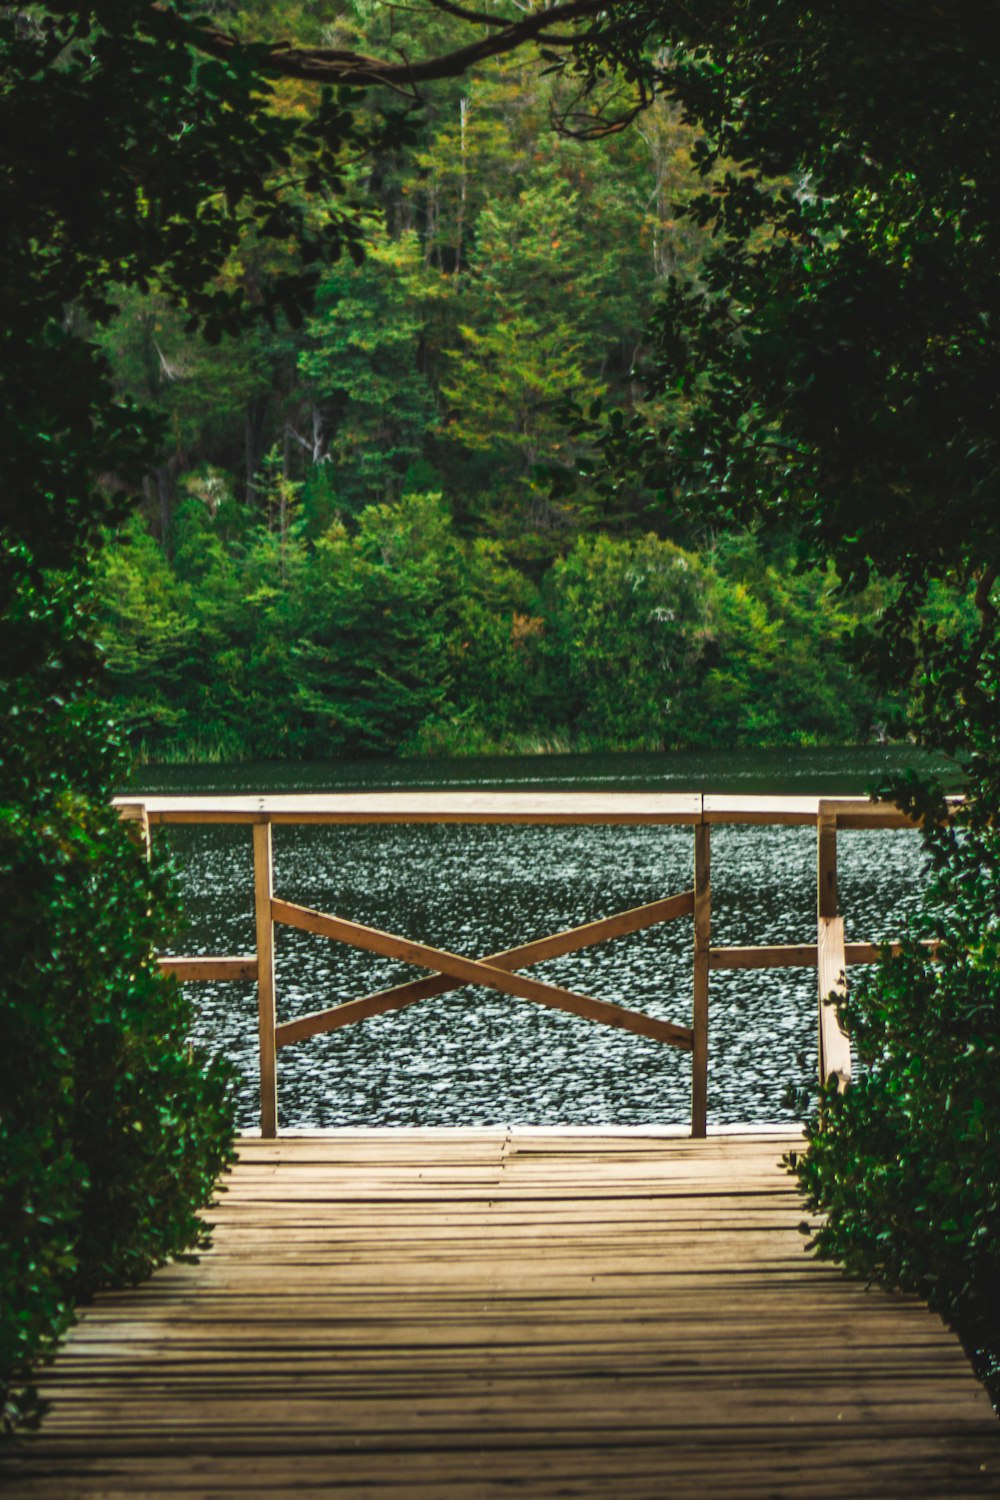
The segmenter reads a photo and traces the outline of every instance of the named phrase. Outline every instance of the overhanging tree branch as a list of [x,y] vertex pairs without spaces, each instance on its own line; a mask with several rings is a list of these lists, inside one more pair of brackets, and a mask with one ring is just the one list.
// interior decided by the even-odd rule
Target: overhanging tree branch
[[[478,40],[436,57],[407,61],[382,59],[339,48],[303,48],[284,42],[253,44],[254,61],[262,74],[332,84],[383,84],[404,86],[461,76],[471,67],[494,56],[503,55],[535,40],[568,48],[583,41],[584,32],[553,36],[550,29],[606,14],[616,0],[568,0],[564,3],[528,14],[504,24]],[[204,53],[225,60],[247,53],[248,45],[213,27],[192,27],[191,43]],[[431,0],[435,8],[451,11],[454,7]]]

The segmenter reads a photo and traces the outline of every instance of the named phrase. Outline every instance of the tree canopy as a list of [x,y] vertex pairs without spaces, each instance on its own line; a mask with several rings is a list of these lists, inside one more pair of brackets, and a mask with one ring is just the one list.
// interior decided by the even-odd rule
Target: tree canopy
[[[661,484],[665,506],[795,531],[855,584],[876,570],[891,581],[891,598],[868,649],[887,680],[919,683],[923,705],[909,726],[923,741],[957,754],[966,772],[966,804],[951,823],[944,816],[939,787],[904,781],[885,788],[923,819],[932,880],[921,931],[941,937],[936,964],[912,942],[898,959],[887,957],[845,1007],[863,1072],[843,1094],[829,1087],[810,1123],[810,1150],[797,1166],[811,1206],[826,1215],[815,1243],[857,1272],[921,1292],[960,1329],[981,1370],[996,1381],[1000,1343],[1000,1130],[994,1089],[997,1037],[998,798],[1000,779],[995,585],[998,565],[997,286],[993,265],[1000,241],[996,6],[818,6],[792,2],[734,7],[707,6],[675,20],[663,7],[640,8],[581,51],[593,78],[612,53],[651,90],[667,89],[703,127],[702,168],[722,175],[693,207],[716,241],[696,286],[673,284],[656,319],[647,388],[665,398],[668,413],[654,430],[643,418],[613,417],[601,441],[614,467]],[[921,615],[931,580],[943,580],[974,603],[977,621],[941,627]],[[654,33],[667,52],[663,66],[647,50]]]
[[[297,317],[310,295],[309,260],[356,242],[357,229],[338,203],[316,227],[274,187],[292,148],[336,187],[336,155],[349,126],[344,103],[325,96],[305,121],[269,110],[269,90],[244,57],[223,65],[191,49],[192,23],[175,10],[117,3],[95,6],[4,6],[0,12],[0,282],[4,311],[0,339],[0,673],[6,706],[0,733],[0,864],[4,985],[0,1018],[0,1277],[6,1290],[0,1329],[0,1428],[16,1425],[35,1413],[31,1373],[69,1323],[75,1299],[110,1283],[132,1280],[205,1237],[197,1212],[210,1198],[232,1138],[225,1071],[190,1049],[190,1010],[176,984],[158,975],[154,952],[169,932],[172,908],[163,873],[144,864],[108,804],[121,759],[114,731],[94,693],[97,668],[87,576],[106,523],[126,512],[129,491],[154,453],[160,423],[134,404],[118,400],[95,332],[112,317],[114,288],[156,285],[211,338],[257,315]],[[219,275],[248,218],[264,238],[296,239],[304,265],[230,288]]]
[[851,575],[871,565],[905,578],[984,573],[996,562],[996,283],[991,264],[998,233],[996,6],[878,5],[829,8],[787,0],[776,4],[699,6],[696,13],[663,4],[610,8],[576,51],[590,88],[611,61],[638,79],[648,97],[666,93],[701,130],[696,164],[710,182],[690,208],[715,240],[699,285],[675,283],[657,316],[646,381],[674,403],[666,431],[634,426],[623,452],[704,514],[798,524]]

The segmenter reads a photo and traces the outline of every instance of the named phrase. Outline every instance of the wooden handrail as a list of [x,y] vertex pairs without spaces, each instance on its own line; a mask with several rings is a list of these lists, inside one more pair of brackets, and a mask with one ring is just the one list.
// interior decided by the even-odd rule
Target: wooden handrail
[[[796,944],[791,945],[733,946],[710,949],[710,970],[760,969],[794,967],[813,967],[818,964],[819,944]],[[903,950],[902,943],[844,942],[845,963],[849,966],[875,963],[885,952],[897,957]],[[937,939],[921,940],[919,946],[927,948],[932,955],[938,946]]]
[[378,792],[176,796],[157,795],[122,795],[113,801],[122,818],[145,819],[149,826],[176,824],[298,824],[345,825],[395,823],[668,825],[737,824],[815,826],[822,806],[840,828],[913,828],[913,821],[892,804],[856,797],[715,795],[702,793],[386,791]]
[[[114,804],[148,852],[151,827],[174,824],[244,824],[253,829],[256,953],[229,957],[163,957],[160,968],[182,980],[256,980],[258,995],[262,1135],[277,1134],[277,1051],[281,1046],[469,984],[479,984],[636,1033],[692,1052],[692,1136],[706,1135],[710,972],[816,965],[818,992],[818,1061],[820,1080],[846,1088],[851,1072],[850,1043],[839,1022],[836,1000],[845,993],[848,965],[873,962],[888,945],[846,941],[837,898],[837,834],[840,829],[887,829],[913,827],[913,820],[892,805],[858,798],[720,796],[696,793],[456,792],[391,792],[189,797],[121,797]],[[691,890],[480,958],[471,958],[275,898],[273,886],[272,830],[275,825],[348,825],[409,823],[656,826],[687,825],[694,830],[694,886]],[[815,826],[817,833],[817,943],[711,947],[711,828],[717,825]],[[519,972],[535,963],[689,914],[694,917],[692,1026],[684,1026],[537,980]],[[274,970],[274,924],[283,923],[429,968],[429,976],[277,1024]]]

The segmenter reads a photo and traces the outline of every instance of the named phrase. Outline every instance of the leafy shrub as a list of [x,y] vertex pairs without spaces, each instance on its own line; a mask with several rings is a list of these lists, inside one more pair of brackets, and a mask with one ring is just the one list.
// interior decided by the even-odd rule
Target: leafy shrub
[[[902,954],[884,957],[869,980],[854,990],[841,1008],[860,1063],[860,1074],[842,1095],[825,1090],[807,1125],[808,1151],[791,1159],[810,1208],[825,1215],[813,1238],[817,1251],[864,1277],[920,1294],[955,1328],[1000,1402],[1000,912],[1000,831],[995,820],[1000,791],[997,716],[1000,709],[1000,644],[982,639],[958,651],[955,635],[931,645],[925,658],[926,738],[933,721],[938,748],[966,747],[967,799],[951,824],[945,818],[938,788],[909,777],[888,790],[922,819],[931,875],[926,905]],[[921,936],[939,938],[937,963],[916,942]]]
[[754,537],[744,534],[719,541],[708,574],[712,642],[707,654],[705,679],[690,732],[709,744],[744,745],[842,743],[870,737],[873,718],[883,711],[872,698],[871,685],[851,668],[844,642],[854,620],[838,590],[833,568],[796,568],[793,559],[781,566],[777,559],[769,560]]
[[655,536],[578,538],[537,580],[510,562],[510,548],[497,540],[459,538],[441,496],[409,494],[313,535],[306,519],[294,519],[286,533],[235,520],[224,500],[214,512],[200,499],[186,501],[176,512],[172,563],[136,516],[104,552],[96,576],[113,714],[152,758],[287,757],[341,753],[471,753],[549,744],[598,749],[857,742],[887,713],[849,663],[843,639],[857,616],[838,594],[833,573],[770,560],[749,535],[719,543],[705,560]]
[[176,982],[160,976],[153,954],[165,940],[172,908],[165,869],[150,868],[108,805],[117,755],[105,720],[88,695],[94,660],[86,641],[86,594],[83,586],[38,574],[24,559],[7,553],[3,558],[8,597],[2,630],[16,674],[2,682],[7,710],[0,736],[0,888],[3,892],[0,957],[4,981],[0,1023],[0,1385],[3,1430],[37,1418],[40,1409],[31,1382],[37,1364],[52,1354],[78,1300],[106,1286],[137,1281],[159,1262],[205,1242],[198,1210],[210,1201],[217,1174],[230,1157],[232,1130],[226,1070],[199,1057],[186,1043],[191,1013]]
[[628,749],[660,748],[684,742],[685,722],[696,694],[700,658],[705,639],[705,576],[698,559],[669,542],[651,535],[620,542],[606,536],[579,539],[569,554],[552,568],[545,612],[553,669],[552,689],[555,703],[562,697],[565,721],[592,742]]

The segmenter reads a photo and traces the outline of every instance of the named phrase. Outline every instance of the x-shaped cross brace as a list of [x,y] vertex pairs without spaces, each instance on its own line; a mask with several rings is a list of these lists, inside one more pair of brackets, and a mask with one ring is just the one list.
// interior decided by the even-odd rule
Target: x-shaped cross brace
[[666,1021],[517,973],[517,969],[694,912],[694,893],[689,891],[475,960],[338,917],[327,915],[286,901],[271,899],[271,920],[340,941],[363,950],[406,961],[434,971],[432,975],[283,1023],[274,1029],[277,1047],[471,984],[479,985],[639,1034],[690,1051],[693,1045],[693,1029]]

